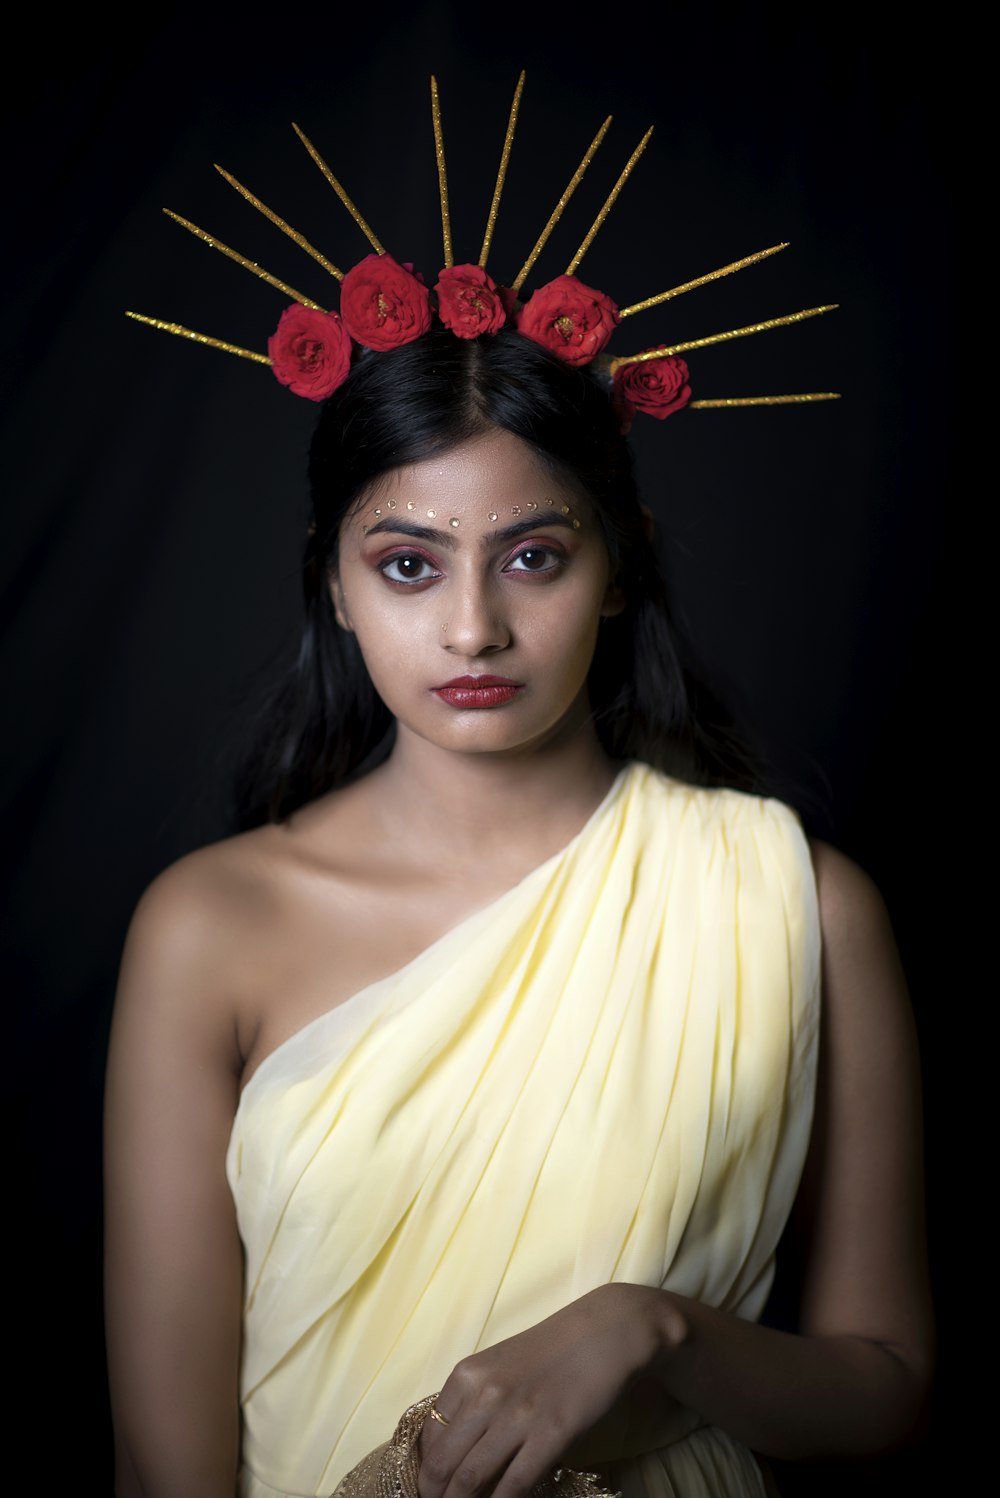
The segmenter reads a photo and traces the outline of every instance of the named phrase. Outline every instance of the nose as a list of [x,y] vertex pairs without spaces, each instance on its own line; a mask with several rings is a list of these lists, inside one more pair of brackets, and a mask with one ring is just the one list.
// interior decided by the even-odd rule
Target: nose
[[503,616],[502,603],[482,581],[471,582],[452,592],[446,602],[440,642],[448,652],[472,657],[501,650],[511,644],[511,632]]

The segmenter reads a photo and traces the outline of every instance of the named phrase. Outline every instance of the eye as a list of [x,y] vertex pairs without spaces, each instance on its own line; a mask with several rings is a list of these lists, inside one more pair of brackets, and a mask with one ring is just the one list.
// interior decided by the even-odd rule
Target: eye
[[379,571],[391,582],[405,584],[423,582],[439,575],[425,558],[417,554],[398,554],[380,565]]
[[562,564],[564,560],[563,556],[552,548],[535,545],[527,547],[513,556],[504,570],[523,573],[543,573],[557,570]]

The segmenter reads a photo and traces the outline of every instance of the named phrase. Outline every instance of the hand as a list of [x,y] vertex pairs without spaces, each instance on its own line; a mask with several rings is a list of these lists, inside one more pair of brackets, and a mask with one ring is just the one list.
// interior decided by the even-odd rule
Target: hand
[[660,1333],[662,1292],[640,1285],[612,1284],[599,1287],[524,1332],[459,1362],[442,1388],[435,1405],[448,1424],[427,1418],[420,1436],[419,1498],[469,1498],[495,1487],[494,1498],[521,1498],[562,1459],[569,1448],[605,1418],[635,1375],[650,1366],[664,1345]]

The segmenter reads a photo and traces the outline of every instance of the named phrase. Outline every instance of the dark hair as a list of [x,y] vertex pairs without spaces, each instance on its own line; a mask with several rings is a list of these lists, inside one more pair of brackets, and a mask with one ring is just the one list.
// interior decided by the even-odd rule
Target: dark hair
[[596,729],[607,752],[616,760],[639,759],[688,782],[760,788],[760,777],[725,724],[725,716],[687,663],[669,615],[665,585],[637,495],[630,452],[607,391],[591,371],[570,367],[512,330],[470,341],[436,329],[394,352],[361,355],[345,383],[325,402],[311,443],[309,476],[313,513],[303,570],[306,622],[296,666],[266,705],[255,751],[237,780],[237,820],[242,829],[283,819],[303,804],[364,772],[386,757],[394,739],[394,721],[372,686],[353,635],[337,626],[329,589],[342,522],[383,473],[431,457],[491,428],[501,428],[521,438],[561,481],[588,498],[605,540],[613,575],[626,594],[625,612],[602,623],[588,681]]

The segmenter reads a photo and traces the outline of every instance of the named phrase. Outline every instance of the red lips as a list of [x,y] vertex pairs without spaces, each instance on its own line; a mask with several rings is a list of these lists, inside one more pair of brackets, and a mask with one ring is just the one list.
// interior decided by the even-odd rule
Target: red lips
[[435,695],[453,707],[464,709],[473,708],[495,708],[513,700],[524,685],[507,678],[490,675],[465,675],[451,680],[433,689]]

